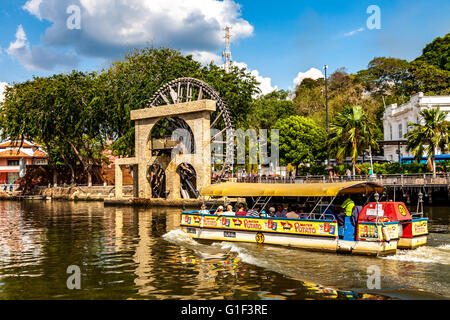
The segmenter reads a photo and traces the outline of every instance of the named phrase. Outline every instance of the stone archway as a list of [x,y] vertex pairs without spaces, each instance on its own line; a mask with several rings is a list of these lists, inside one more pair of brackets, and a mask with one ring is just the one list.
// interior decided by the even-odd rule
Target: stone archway
[[[148,178],[149,169],[157,162],[165,174],[165,192],[168,201],[181,199],[181,184],[177,170],[181,164],[189,164],[196,175],[196,188],[200,189],[211,184],[211,143],[219,143],[214,141],[215,137],[211,138],[211,131],[213,127],[219,134],[232,130],[229,112],[225,103],[209,85],[199,80],[190,78],[180,78],[169,83],[156,92],[149,103],[148,108],[131,111],[131,120],[135,120],[135,158],[122,158],[116,160],[116,168],[121,165],[132,165],[136,168],[135,185],[138,190],[137,194],[138,198],[145,199],[153,198],[152,186]],[[195,152],[189,153],[182,153],[172,152],[177,149],[168,145],[170,141],[162,141],[157,148],[150,142],[152,131],[159,121],[167,121],[163,119],[180,119],[174,121],[177,126],[185,129],[189,129],[193,137],[192,141]],[[223,142],[226,146],[226,160],[233,157],[233,137],[227,135],[227,141]],[[122,198],[122,179],[120,170],[116,170],[116,198]],[[221,171],[223,177],[230,171],[229,161],[225,161]],[[212,116],[214,120],[210,122]]]

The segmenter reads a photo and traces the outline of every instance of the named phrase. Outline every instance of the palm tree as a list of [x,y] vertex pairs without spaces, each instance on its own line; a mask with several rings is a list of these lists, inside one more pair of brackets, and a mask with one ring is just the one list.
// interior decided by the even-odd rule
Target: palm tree
[[343,161],[346,157],[350,157],[352,161],[353,175],[355,175],[356,162],[360,153],[371,147],[378,150],[378,145],[375,140],[373,131],[366,115],[361,106],[346,106],[341,113],[336,116],[334,121],[330,124],[330,131],[329,142],[331,151],[335,156],[336,160],[339,162]]
[[442,112],[438,106],[438,108],[424,109],[419,112],[419,114],[422,119],[419,123],[408,123],[409,131],[405,136],[407,140],[407,151],[412,151],[417,161],[425,154],[431,159],[433,172],[433,178],[436,178],[436,163],[435,158],[438,146],[443,152],[448,146],[450,135],[449,136],[450,123],[446,119],[447,112]]

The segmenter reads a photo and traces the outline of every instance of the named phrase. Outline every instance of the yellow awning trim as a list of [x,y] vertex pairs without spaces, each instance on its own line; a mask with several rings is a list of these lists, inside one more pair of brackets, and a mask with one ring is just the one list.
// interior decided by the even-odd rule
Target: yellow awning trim
[[256,197],[261,196],[284,197],[307,197],[311,196],[316,197],[329,196],[333,197],[339,194],[365,194],[377,192],[381,193],[385,187],[373,182],[361,181],[352,181],[350,182],[328,183],[238,183],[231,182],[216,184],[203,188],[200,193],[203,196],[228,197]]

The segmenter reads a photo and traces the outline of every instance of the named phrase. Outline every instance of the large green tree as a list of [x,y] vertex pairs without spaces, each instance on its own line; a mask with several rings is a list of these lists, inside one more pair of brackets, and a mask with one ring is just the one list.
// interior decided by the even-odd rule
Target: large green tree
[[2,139],[20,140],[29,139],[42,145],[49,155],[49,165],[54,168],[59,164],[66,164],[72,171],[72,182],[74,179],[74,169],[78,164],[82,165],[88,176],[89,185],[92,180],[93,167],[102,161],[103,142],[105,137],[105,115],[99,97],[95,94],[99,91],[96,84],[96,74],[77,72],[67,73],[44,78],[37,77],[32,80],[15,85],[7,90],[1,113]]
[[430,159],[431,157],[434,179],[436,176],[436,163],[435,158],[438,146],[443,151],[447,150],[450,139],[450,123],[446,119],[446,112],[441,111],[439,107],[438,108],[424,109],[419,112],[421,119],[420,123],[413,123],[411,122],[408,124],[410,129],[405,136],[407,140],[407,150],[412,152],[415,156],[416,159],[420,159],[425,153]]
[[245,70],[234,67],[228,75],[221,67],[211,64],[203,66],[190,56],[183,56],[179,51],[167,48],[146,48],[139,50],[135,50],[127,55],[123,60],[113,63],[111,67],[103,72],[97,79],[102,90],[99,94],[107,117],[106,125],[108,130],[108,134],[113,138],[114,142],[112,146],[116,154],[123,155],[132,155],[134,151],[134,124],[130,119],[130,110],[145,108],[149,100],[158,89],[170,81],[182,77],[193,77],[204,81],[211,85],[227,103],[230,107],[235,125],[239,127],[246,124],[246,115],[255,94],[259,92],[258,83],[254,77]]
[[415,59],[415,61],[424,62],[428,64],[436,67],[443,70],[450,71],[450,32],[443,37],[438,37],[430,43],[426,45],[423,51],[422,55]]
[[313,120],[303,117],[294,115],[287,118],[278,120],[273,128],[279,130],[279,139],[280,161],[283,164],[289,164],[298,165],[304,163],[308,163],[322,160],[326,158],[326,134],[325,130],[316,124]]
[[295,114],[295,107],[294,102],[288,99],[288,92],[283,90],[277,91],[277,90],[266,95],[258,97],[251,103],[249,112],[246,113],[249,126],[256,129],[271,129],[279,119],[283,119]]

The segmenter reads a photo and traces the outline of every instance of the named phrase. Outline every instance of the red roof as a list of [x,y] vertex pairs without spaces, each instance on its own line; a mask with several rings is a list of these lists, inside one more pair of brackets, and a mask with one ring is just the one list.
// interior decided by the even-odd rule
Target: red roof
[[38,158],[46,158],[48,157],[46,153],[42,152],[41,150],[37,150],[33,155],[33,157]]
[[[20,141],[9,141],[2,144],[0,144],[0,148],[4,148],[17,147],[17,149],[20,145]],[[24,141],[22,145],[23,148],[30,148],[34,146],[34,145],[28,143]]]
[[0,158],[13,158],[17,157],[22,158],[31,158],[33,157],[21,151],[18,152],[18,150],[7,150],[5,151],[1,151],[0,154]]

